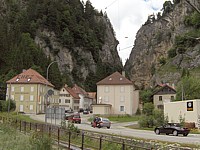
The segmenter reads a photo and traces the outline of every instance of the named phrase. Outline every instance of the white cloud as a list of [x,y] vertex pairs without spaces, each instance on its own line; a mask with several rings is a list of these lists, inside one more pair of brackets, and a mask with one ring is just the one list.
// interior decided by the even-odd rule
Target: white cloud
[[121,43],[118,45],[118,49],[119,55],[122,59],[124,65],[126,59],[129,58],[130,53],[133,47],[136,34],[139,29],[145,22],[150,14],[155,14],[159,11],[160,11],[162,7],[165,0],[90,0],[90,1],[94,7],[100,11],[101,9],[104,13],[106,11],[107,14],[113,26],[116,36],[117,40]]

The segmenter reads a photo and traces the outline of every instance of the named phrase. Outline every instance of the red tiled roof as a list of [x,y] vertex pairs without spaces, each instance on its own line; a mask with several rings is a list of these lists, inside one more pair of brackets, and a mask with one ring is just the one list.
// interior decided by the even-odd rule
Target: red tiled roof
[[70,96],[71,94],[73,98],[79,99],[81,98],[77,95],[79,94],[77,94],[69,87],[63,87],[69,92]]
[[97,85],[133,85],[133,83],[125,77],[118,72],[116,72],[107,77],[97,83]]
[[31,69],[29,69],[25,71],[20,74],[17,75],[11,79],[6,82],[8,85],[8,83],[15,84],[35,84],[35,83],[47,85],[53,87],[55,86],[53,85],[48,81],[41,75],[36,71],[30,68]]
[[71,89],[77,94],[88,95],[87,92],[80,87],[75,84],[73,88]]
[[96,99],[96,92],[87,92],[89,97],[95,99]]

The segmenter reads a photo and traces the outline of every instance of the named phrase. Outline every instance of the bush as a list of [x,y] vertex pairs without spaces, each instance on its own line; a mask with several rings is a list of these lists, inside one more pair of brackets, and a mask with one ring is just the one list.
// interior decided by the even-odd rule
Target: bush
[[52,148],[53,142],[50,137],[46,134],[43,134],[39,132],[36,132],[30,137],[29,141],[30,139],[30,143],[33,148],[37,150],[37,149],[40,150],[48,150],[46,149],[51,150]]
[[175,48],[171,48],[168,52],[168,58],[174,58],[177,54],[176,53],[176,49]]
[[16,107],[16,104],[14,100],[9,100],[11,101],[8,100],[6,101],[0,101],[0,111],[5,112],[7,112],[8,110],[9,103],[10,103],[10,107],[9,111],[14,111],[15,111]]
[[143,114],[140,118],[139,122],[138,122],[141,128],[142,127],[146,127],[150,128],[154,126],[154,120],[152,115],[148,116],[144,115]]

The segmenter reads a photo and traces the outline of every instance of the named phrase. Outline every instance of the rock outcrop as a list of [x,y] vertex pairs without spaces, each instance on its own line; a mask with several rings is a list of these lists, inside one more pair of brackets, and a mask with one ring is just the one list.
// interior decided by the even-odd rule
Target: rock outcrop
[[[184,21],[186,16],[190,15],[194,12],[194,8],[190,5],[184,0],[182,0],[173,6],[173,10],[164,14],[160,17],[154,20],[153,21],[149,20],[141,27],[137,33],[135,43],[129,58],[125,65],[125,69],[128,74],[130,78],[139,89],[147,88],[161,82],[168,82],[177,83],[181,76],[181,74],[179,70],[173,71],[169,71],[169,67],[165,70],[166,66],[172,66],[175,68],[187,68],[192,69],[192,68],[200,66],[198,59],[200,56],[199,52],[200,48],[199,44],[195,44],[195,46],[188,48],[184,54],[177,53],[176,57],[172,59],[168,59],[168,52],[174,45],[175,40],[176,36],[183,35],[188,32],[193,30],[193,28],[185,25]],[[200,3],[198,0],[191,0],[189,1],[199,9]]]

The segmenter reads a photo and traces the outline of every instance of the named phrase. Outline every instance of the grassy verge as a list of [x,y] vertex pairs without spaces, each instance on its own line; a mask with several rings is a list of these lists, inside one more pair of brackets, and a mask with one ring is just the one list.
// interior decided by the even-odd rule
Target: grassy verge
[[28,122],[38,123],[42,123],[42,122],[35,120],[31,119],[29,115],[19,114],[15,112],[9,112],[11,113],[4,112],[0,112],[0,116],[10,118],[21,120]]

